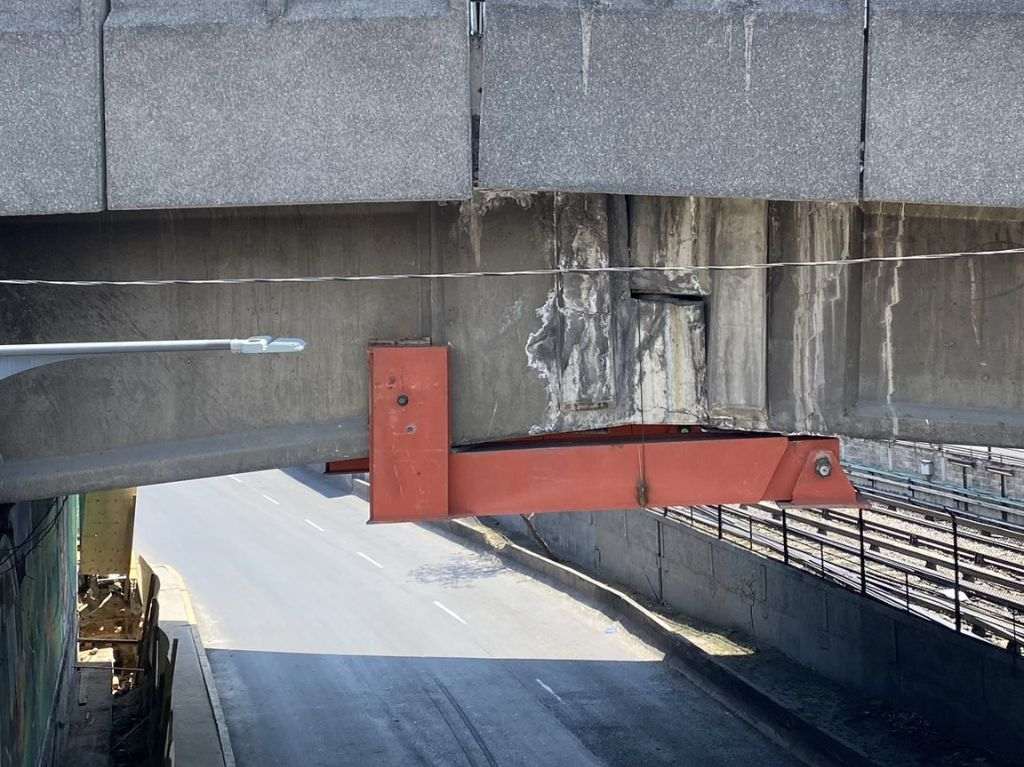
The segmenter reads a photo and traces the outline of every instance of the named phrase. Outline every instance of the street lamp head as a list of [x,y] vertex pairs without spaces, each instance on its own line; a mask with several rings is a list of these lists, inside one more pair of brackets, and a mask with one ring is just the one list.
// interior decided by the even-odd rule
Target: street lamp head
[[305,345],[305,340],[296,338],[274,338],[270,336],[257,336],[244,339],[232,339],[230,343],[230,350],[235,353],[248,354],[283,353],[291,353],[304,351]]

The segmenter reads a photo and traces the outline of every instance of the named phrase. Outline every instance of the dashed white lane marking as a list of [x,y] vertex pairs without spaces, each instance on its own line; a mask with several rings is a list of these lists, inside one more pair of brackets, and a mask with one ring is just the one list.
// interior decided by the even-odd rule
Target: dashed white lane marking
[[234,475],[229,475],[229,478],[235,482],[241,484],[243,483],[243,480],[238,477]]
[[305,518],[304,522],[321,532],[326,532],[326,530],[310,520]]
[[433,604],[440,609],[464,625],[468,625],[467,621],[466,621],[460,616],[437,600],[434,600]]
[[270,496],[262,493],[262,497],[268,501],[276,505],[280,505],[279,502]]
[[544,690],[550,694],[560,703],[564,704],[564,700],[547,685],[540,678],[534,679]]
[[371,557],[362,552],[357,551],[356,554],[371,564],[380,569],[383,569],[383,565],[378,562]]

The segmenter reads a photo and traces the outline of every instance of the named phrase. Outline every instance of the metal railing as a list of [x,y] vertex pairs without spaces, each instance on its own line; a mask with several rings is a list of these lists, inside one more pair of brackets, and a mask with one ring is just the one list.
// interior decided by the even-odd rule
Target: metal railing
[[862,509],[785,509],[769,504],[667,508],[658,512],[664,517],[819,576],[862,595],[1020,653],[1024,644],[1024,528],[979,519],[953,511],[917,508],[902,501],[895,507],[874,504]]
[[910,476],[855,464],[844,464],[848,475],[861,493],[883,503],[909,501],[922,508],[942,513],[952,513],[968,511],[983,512],[1002,521],[1024,526],[1024,502],[946,485],[920,480]]

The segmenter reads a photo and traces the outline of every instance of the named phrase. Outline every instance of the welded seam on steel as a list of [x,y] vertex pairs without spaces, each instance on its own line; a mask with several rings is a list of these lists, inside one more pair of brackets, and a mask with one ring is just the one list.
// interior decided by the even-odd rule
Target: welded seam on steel
[[188,285],[293,284],[344,282],[377,282],[422,279],[449,279],[544,276],[571,274],[578,275],[617,273],[714,271],[750,271],[792,268],[842,267],[873,263],[898,263],[918,261],[938,261],[964,258],[1017,255],[1024,255],[1024,247],[1003,250],[972,251],[894,256],[883,256],[799,262],[775,262],[717,265],[624,266],[531,269],[527,270],[359,275],[339,275],[284,277],[251,277],[195,279],[109,280],[63,280],[0,278],[0,285],[92,287],[102,286],[131,287]]

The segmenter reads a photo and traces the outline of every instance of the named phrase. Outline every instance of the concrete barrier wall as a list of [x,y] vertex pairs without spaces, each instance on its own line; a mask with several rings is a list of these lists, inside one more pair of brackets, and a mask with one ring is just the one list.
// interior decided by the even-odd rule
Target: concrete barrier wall
[[[862,694],[887,701],[895,707],[916,711],[958,736],[1013,762],[1024,748],[1024,664],[1018,656],[870,600],[777,561],[767,559],[646,511],[554,514],[534,517],[534,526],[555,555],[604,580],[616,582],[695,619],[745,633],[756,642],[776,648],[807,667]],[[497,524],[520,533],[527,532],[520,517],[501,517]]]

